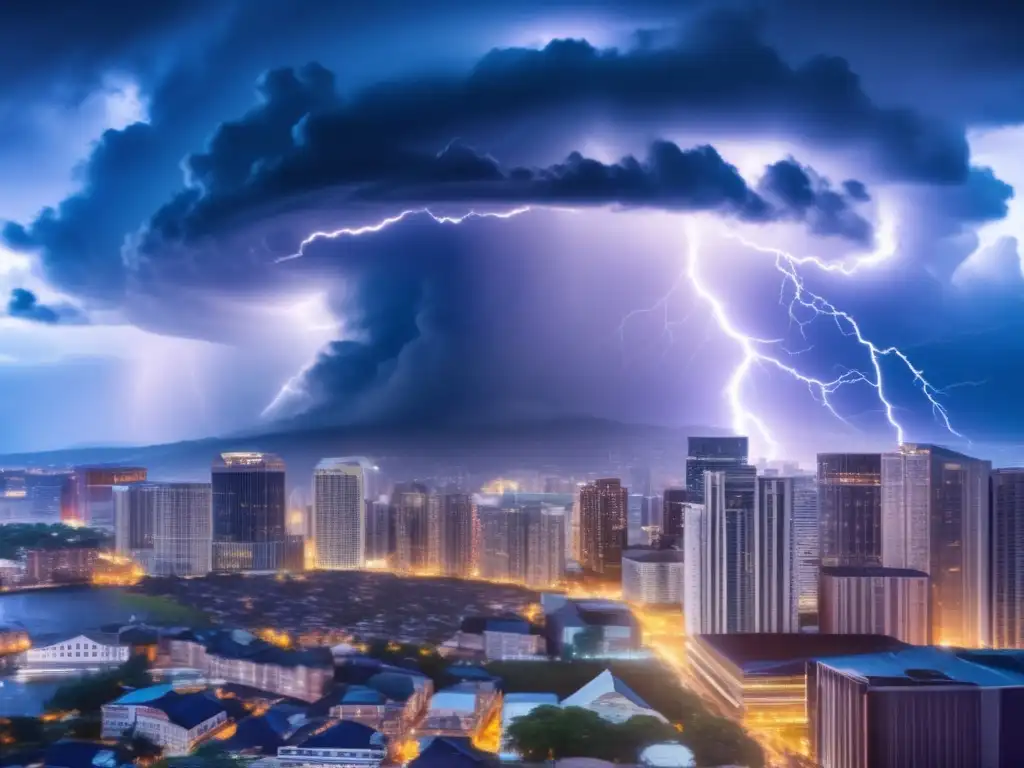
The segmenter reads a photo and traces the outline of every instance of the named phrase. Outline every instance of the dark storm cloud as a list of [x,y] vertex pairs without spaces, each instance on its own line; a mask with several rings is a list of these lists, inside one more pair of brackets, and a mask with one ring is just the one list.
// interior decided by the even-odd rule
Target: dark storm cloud
[[7,314],[12,317],[48,324],[84,324],[88,322],[87,318],[76,308],[68,304],[54,305],[47,305],[40,302],[34,293],[26,289],[17,288],[12,290],[7,306]]
[[842,183],[842,192],[834,191],[827,180],[790,158],[770,165],[758,186],[759,191],[770,201],[800,220],[807,221],[811,232],[823,236],[840,236],[856,242],[867,243],[871,241],[871,225],[852,209],[852,203],[868,201],[869,196],[863,183],[856,180],[847,180]]

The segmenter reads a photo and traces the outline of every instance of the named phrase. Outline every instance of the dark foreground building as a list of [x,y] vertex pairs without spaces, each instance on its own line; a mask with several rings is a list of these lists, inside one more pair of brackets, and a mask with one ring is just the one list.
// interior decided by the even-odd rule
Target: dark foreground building
[[215,459],[212,469],[213,567],[214,571],[274,571],[302,564],[293,562],[297,556],[286,535],[285,463],[274,454],[248,453],[223,453]]
[[1016,768],[1024,765],[1024,743],[1020,731],[1024,716],[1024,653],[1017,651],[957,651],[935,647],[911,647],[897,652],[817,660],[808,666],[807,695],[812,755],[823,768]]

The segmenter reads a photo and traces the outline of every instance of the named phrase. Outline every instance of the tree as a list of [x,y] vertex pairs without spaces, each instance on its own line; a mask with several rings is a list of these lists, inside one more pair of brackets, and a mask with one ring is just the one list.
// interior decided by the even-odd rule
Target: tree
[[764,755],[759,745],[736,723],[730,720],[705,713],[689,719],[679,739],[693,751],[697,764],[703,766],[713,766],[729,764],[738,764],[755,768],[762,768],[764,764]]
[[97,713],[103,705],[119,697],[126,688],[138,688],[150,685],[151,681],[147,673],[149,662],[144,656],[136,655],[115,669],[87,676],[60,686],[45,704],[46,711],[77,711],[84,714]]
[[539,761],[572,757],[605,757],[611,747],[609,725],[595,713],[579,707],[562,708],[551,705],[537,707],[526,715],[516,718],[509,726],[506,732],[512,749],[526,760]]
[[634,762],[643,749],[653,744],[669,741],[678,741],[680,734],[674,727],[656,717],[648,715],[635,715],[625,722],[612,725],[610,758],[627,762]]

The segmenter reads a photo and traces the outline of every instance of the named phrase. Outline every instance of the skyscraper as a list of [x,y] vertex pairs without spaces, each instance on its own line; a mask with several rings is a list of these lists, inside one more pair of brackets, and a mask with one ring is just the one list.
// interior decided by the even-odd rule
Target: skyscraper
[[220,571],[271,571],[283,569],[288,563],[285,515],[285,466],[283,460],[272,454],[253,452],[231,452],[222,454],[215,459],[212,469],[213,545],[213,569]]
[[140,467],[97,466],[77,467],[74,471],[70,489],[71,493],[70,504],[62,510],[62,519],[83,523],[91,527],[114,531],[114,514],[113,487],[147,480],[147,469]]
[[[670,541],[677,547],[682,548],[684,539],[684,507],[689,498],[687,490],[678,488],[669,488],[664,491],[663,497],[662,530],[662,537]],[[697,503],[703,503],[703,496],[692,499]]]
[[753,553],[754,631],[763,633],[780,632],[795,632],[799,630],[797,607],[793,520],[793,480],[788,478],[758,477],[757,482],[757,493],[754,512],[752,545]]
[[583,486],[580,491],[580,563],[584,569],[596,574],[611,576],[618,579],[620,575],[621,557],[627,541],[627,502],[628,492],[617,478],[605,478]]
[[704,498],[704,484],[705,472],[727,470],[734,467],[746,466],[748,459],[748,437],[732,436],[728,437],[688,437],[688,455],[686,463],[686,490],[690,492],[692,500],[703,503]]
[[212,570],[212,544],[213,530],[211,485],[206,483],[168,482],[146,484],[152,486],[153,504],[153,542],[152,575],[159,576],[191,577],[206,575]]
[[919,570],[930,575],[932,640],[941,644],[981,648],[989,644],[991,631],[989,493],[991,463],[932,445],[903,444],[898,452],[884,454],[882,461],[882,500],[883,566]]
[[992,470],[992,646],[998,648],[1024,648],[1024,467]]
[[881,504],[881,454],[817,454],[817,469],[820,561],[822,566],[846,566],[861,567],[882,565]]
[[147,481],[112,487],[115,513],[115,540],[118,553],[128,556],[140,564],[148,575],[185,577],[206,575],[212,568],[212,508],[211,485],[203,483],[163,482]]
[[365,533],[366,529],[363,470],[358,459],[335,458],[322,460],[314,470],[313,491],[313,520],[314,564],[317,569],[333,570],[362,568],[365,563]]
[[364,555],[367,562],[372,563],[374,567],[378,567],[386,561],[391,550],[389,535],[390,506],[386,498],[366,502],[366,530]]
[[560,582],[565,575],[565,509],[561,507],[531,505],[525,509],[527,526],[526,545],[527,555],[525,585],[539,589],[548,588]]
[[469,578],[473,573],[473,543],[474,509],[472,497],[466,493],[453,491],[444,493],[441,499],[441,518],[440,522],[441,542],[440,572],[446,576]]
[[792,477],[793,499],[794,565],[798,610],[799,614],[815,614],[817,610],[817,603],[820,560],[819,547],[818,486],[816,477],[812,475],[799,475]]
[[[708,472],[705,478],[705,506],[691,505],[687,506],[684,560],[684,610],[688,632],[695,634],[720,634],[755,631],[754,531],[755,501],[757,480],[755,467],[739,466],[726,471]],[[696,555],[696,563],[689,563],[691,553]]]
[[397,484],[391,498],[391,512],[394,528],[392,540],[394,548],[394,568],[401,572],[422,572],[427,570],[429,563],[429,494],[425,485],[418,483]]

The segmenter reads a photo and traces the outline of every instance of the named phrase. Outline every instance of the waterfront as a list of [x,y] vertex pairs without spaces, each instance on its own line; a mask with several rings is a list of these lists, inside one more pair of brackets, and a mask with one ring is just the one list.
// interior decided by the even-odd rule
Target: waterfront
[[[22,592],[0,595],[0,624],[19,624],[27,629],[35,647],[79,634],[98,631],[104,625],[128,620],[131,616],[131,608],[122,603],[123,590],[118,588],[97,588],[84,586]],[[9,677],[0,680],[0,716],[39,714],[45,701],[67,677],[60,680],[34,680],[26,682]]]

